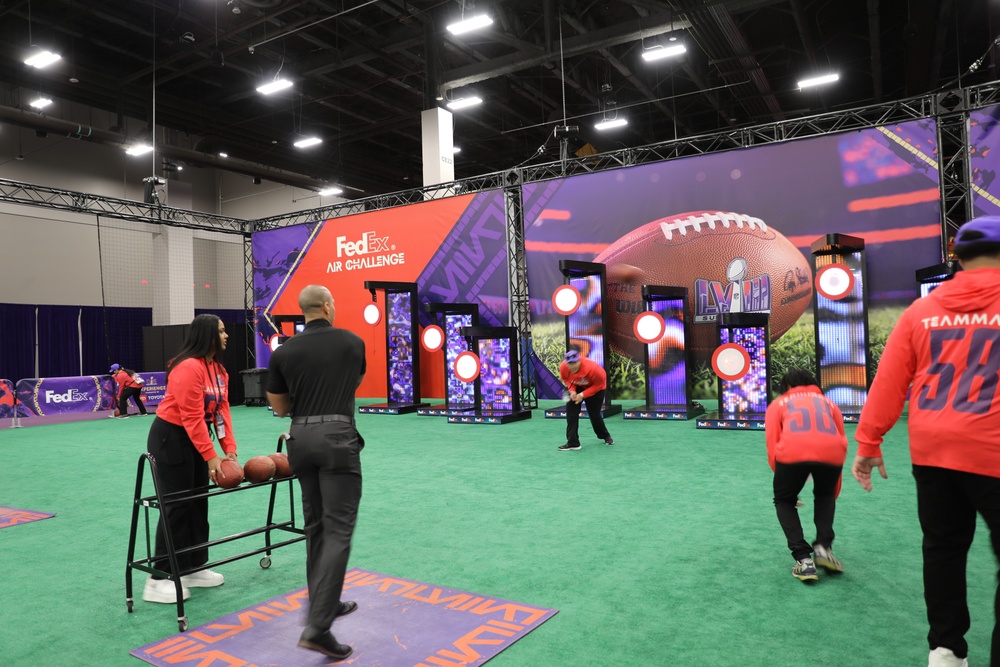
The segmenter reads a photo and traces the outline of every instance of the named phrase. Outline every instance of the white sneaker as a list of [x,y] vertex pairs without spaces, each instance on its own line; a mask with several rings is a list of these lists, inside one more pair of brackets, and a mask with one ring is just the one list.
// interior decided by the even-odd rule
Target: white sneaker
[[181,577],[181,581],[183,585],[191,588],[202,588],[215,587],[221,585],[226,581],[222,574],[206,569]]
[[957,657],[952,650],[942,647],[938,647],[929,653],[928,667],[968,667],[968,660]]
[[[156,580],[148,578],[145,585],[142,597],[145,601],[158,603],[171,604],[176,604],[176,590],[174,581],[165,579],[161,580]],[[182,591],[183,599],[186,600],[190,598],[190,590],[186,587],[182,586]]]

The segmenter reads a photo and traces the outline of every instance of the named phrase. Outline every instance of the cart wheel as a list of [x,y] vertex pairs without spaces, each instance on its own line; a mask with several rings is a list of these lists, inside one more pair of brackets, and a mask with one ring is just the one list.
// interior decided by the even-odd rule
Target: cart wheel
[[260,567],[264,569],[270,568],[271,564],[271,558],[268,556],[264,556],[260,561]]
[[133,613],[133,608],[134,604],[132,600],[130,599],[131,600],[127,600],[127,612],[129,613]]
[[178,619],[178,627],[180,632],[185,632],[188,628],[188,621],[186,616]]

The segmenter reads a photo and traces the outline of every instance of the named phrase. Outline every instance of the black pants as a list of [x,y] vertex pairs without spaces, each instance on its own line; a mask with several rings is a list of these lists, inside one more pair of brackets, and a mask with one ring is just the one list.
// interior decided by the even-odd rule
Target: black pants
[[353,425],[345,422],[329,422],[305,425],[292,425],[288,445],[289,464],[300,482],[307,547],[307,579],[310,603],[308,625],[320,632],[328,631],[340,608],[340,601],[362,489],[360,456],[361,442]]
[[128,406],[128,399],[132,398],[139,410],[141,414],[147,414],[145,406],[141,399],[141,389],[136,387],[129,387],[122,390],[119,399],[119,409],[122,415],[127,414]]
[[[147,441],[147,451],[155,457],[160,493],[186,492],[207,491],[209,482],[208,466],[189,438],[183,426],[175,425],[156,417],[151,426]],[[175,551],[207,542],[209,538],[208,498],[201,498],[170,505],[161,509],[161,516],[156,529],[154,561],[153,566],[164,571],[171,571],[166,555],[165,522],[169,525]],[[178,566],[182,571],[199,567],[208,562],[208,548],[202,548],[177,556]]]
[[[928,639],[930,650],[940,647],[951,649],[958,657],[967,658],[968,646],[964,637],[970,626],[966,592],[966,577],[967,555],[975,533],[977,512],[982,516],[989,529],[993,551],[1000,557],[1000,479],[986,476],[934,467],[913,465],[917,489],[918,514],[923,534],[923,565],[924,593],[930,629]],[[995,622],[991,646],[992,665],[1000,665],[1000,632]],[[994,599],[995,620],[1000,618],[1000,587]]]
[[811,557],[813,547],[805,539],[796,504],[797,499],[806,482],[809,475],[813,475],[814,487],[814,520],[816,531],[815,542],[830,550],[835,536],[833,527],[836,501],[836,489],[842,473],[842,467],[816,462],[810,462],[787,464],[776,462],[773,482],[774,502],[778,519],[785,534],[789,550],[796,561]]
[[[602,390],[592,396],[584,399],[582,403],[586,405],[590,421],[597,438],[604,440],[610,437],[601,414],[604,402],[606,391]],[[566,429],[566,439],[568,443],[576,445],[580,444],[578,429],[581,410],[581,404],[570,400],[567,404],[566,413],[567,424]]]

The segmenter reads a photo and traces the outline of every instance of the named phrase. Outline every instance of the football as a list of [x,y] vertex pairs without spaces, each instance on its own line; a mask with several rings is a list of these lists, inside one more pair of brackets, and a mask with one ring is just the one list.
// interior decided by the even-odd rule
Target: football
[[782,234],[760,218],[740,213],[715,211],[695,211],[669,216],[646,224],[619,238],[593,260],[606,265],[610,312],[605,320],[611,348],[636,360],[642,360],[643,344],[634,336],[633,323],[636,315],[646,309],[641,292],[642,284],[687,287],[689,299],[689,316],[693,332],[689,347],[702,357],[716,347],[716,327],[709,322],[712,315],[725,312],[750,312],[770,309],[770,337],[773,342],[786,332],[810,305],[813,287],[811,266],[805,256]]

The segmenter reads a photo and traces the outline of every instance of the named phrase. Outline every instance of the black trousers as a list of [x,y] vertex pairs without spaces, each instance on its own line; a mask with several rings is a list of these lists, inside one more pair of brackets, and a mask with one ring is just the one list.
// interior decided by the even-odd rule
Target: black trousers
[[842,467],[818,462],[810,462],[787,464],[776,462],[773,482],[774,502],[778,519],[785,534],[788,546],[794,559],[799,560],[810,557],[813,551],[810,543],[805,540],[803,530],[796,506],[796,501],[810,474],[814,477],[814,520],[816,531],[815,542],[830,550],[835,536],[833,527],[836,501],[836,489],[842,473]]
[[[968,645],[964,637],[970,626],[970,617],[966,598],[967,555],[975,533],[977,512],[982,516],[989,529],[993,551],[1000,557],[1000,479],[992,477],[934,467],[913,465],[917,489],[918,514],[923,534],[923,562],[924,594],[930,628],[928,639],[930,649],[941,647],[951,649],[957,657],[967,658]],[[991,665],[1000,666],[1000,630],[995,622],[991,645]],[[1000,587],[994,598],[995,619],[1000,618]]]
[[130,387],[123,389],[119,398],[119,409],[122,414],[126,414],[128,407],[128,399],[131,398],[138,408],[141,414],[147,414],[145,406],[141,399],[141,389],[136,387]]
[[[591,425],[597,437],[603,440],[609,438],[610,434],[605,425],[601,412],[604,402],[606,391],[602,390],[581,402],[586,405]],[[568,400],[566,410],[567,425],[566,430],[566,442],[576,445],[580,444],[578,429],[579,429],[579,418],[582,410],[581,404]]]
[[308,625],[320,632],[328,631],[340,608],[340,601],[362,489],[360,454],[362,443],[353,425],[345,422],[292,425],[288,442],[289,463],[300,482],[307,547],[307,579],[310,603]]
[[[164,494],[179,492],[198,492],[207,491],[209,483],[208,466],[189,438],[183,426],[175,425],[156,417],[151,426],[147,440],[147,451],[155,457],[160,491]],[[207,542],[209,538],[208,498],[201,498],[169,505],[161,509],[161,515],[156,530],[154,560],[153,566],[164,571],[171,571],[166,555],[165,523],[169,525],[175,551]],[[182,571],[199,567],[208,562],[208,548],[201,548],[185,554],[178,554],[178,566]]]

